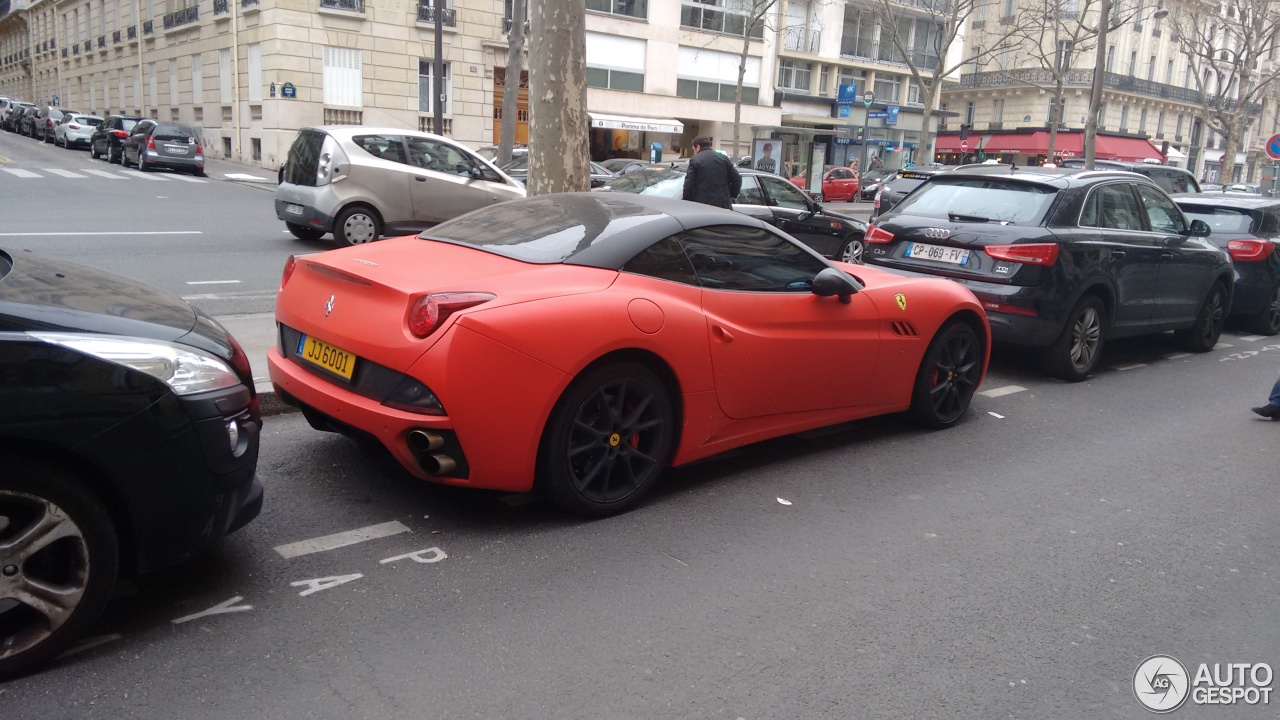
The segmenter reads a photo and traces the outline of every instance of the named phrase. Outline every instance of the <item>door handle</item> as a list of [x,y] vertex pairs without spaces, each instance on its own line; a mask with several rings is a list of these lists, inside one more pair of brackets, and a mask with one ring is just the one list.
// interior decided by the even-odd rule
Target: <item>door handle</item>
[[717,325],[712,327],[712,332],[716,339],[720,340],[726,343],[732,342],[734,338],[732,334],[720,326]]
[[1173,253],[1169,252],[1161,252],[1161,260],[1172,260],[1177,256]]
[[426,182],[427,178],[419,176],[415,176],[415,180],[419,182]]
[[1123,260],[1126,256],[1126,251],[1113,251],[1111,254],[1111,258],[1114,260]]

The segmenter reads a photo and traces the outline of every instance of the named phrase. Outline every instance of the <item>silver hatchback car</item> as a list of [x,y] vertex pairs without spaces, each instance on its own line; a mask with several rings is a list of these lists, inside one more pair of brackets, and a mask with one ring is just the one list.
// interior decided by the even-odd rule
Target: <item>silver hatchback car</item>
[[292,145],[275,194],[276,214],[296,237],[312,241],[331,231],[337,241],[350,245],[366,243],[397,231],[414,232],[488,205],[525,197],[526,189],[479,155],[447,137],[407,130],[353,126],[326,126],[302,129]]

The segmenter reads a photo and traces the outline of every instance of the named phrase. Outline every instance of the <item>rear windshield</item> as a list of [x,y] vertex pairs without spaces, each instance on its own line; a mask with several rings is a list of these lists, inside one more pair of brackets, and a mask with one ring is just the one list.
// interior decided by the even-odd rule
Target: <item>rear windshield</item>
[[158,125],[153,132],[152,136],[154,140],[161,141],[172,141],[176,140],[185,141],[195,137],[194,131],[190,128],[184,126],[174,125]]
[[1053,188],[999,179],[963,178],[939,178],[908,197],[893,210],[918,216],[981,222],[986,221],[1022,225],[1037,224],[1055,197],[1057,191]]
[[320,131],[304,130],[299,133],[289,151],[284,182],[304,186],[315,186],[317,181],[317,173],[319,157],[326,135]]
[[121,119],[122,129],[128,131],[135,127],[138,121],[134,119]]
[[608,181],[604,186],[615,192],[649,195],[672,198],[682,198],[685,175],[685,171],[673,168],[661,169],[644,168]]
[[103,118],[83,116],[75,116],[72,121],[95,127],[102,124]]
[[1237,233],[1257,234],[1257,221],[1255,217],[1244,210],[1224,207],[1213,207],[1194,205],[1180,205],[1189,220],[1202,220],[1208,224],[1214,234]]
[[559,263],[611,235],[665,215],[657,211],[600,193],[552,195],[499,204],[438,225],[420,235],[422,239],[442,241],[476,248],[525,262],[541,264]]

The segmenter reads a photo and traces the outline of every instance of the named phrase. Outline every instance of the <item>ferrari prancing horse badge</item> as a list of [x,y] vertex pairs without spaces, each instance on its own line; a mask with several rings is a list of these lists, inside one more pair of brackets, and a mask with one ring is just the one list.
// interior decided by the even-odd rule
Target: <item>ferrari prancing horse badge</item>
[[906,299],[905,294],[899,293],[895,295],[895,299],[899,308],[905,311],[906,305]]

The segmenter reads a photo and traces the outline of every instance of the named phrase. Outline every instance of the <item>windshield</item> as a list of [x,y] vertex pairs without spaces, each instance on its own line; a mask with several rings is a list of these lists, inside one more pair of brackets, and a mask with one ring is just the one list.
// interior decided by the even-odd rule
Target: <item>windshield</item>
[[682,198],[685,174],[683,170],[672,168],[655,169],[651,168],[643,168],[609,181],[603,186],[613,191],[673,198]]
[[1214,234],[1235,233],[1244,233],[1255,234],[1256,224],[1255,218],[1244,210],[1221,207],[1210,207],[1195,205],[1179,205],[1190,220],[1201,220],[1207,223]]
[[893,209],[898,212],[920,216],[965,221],[987,221],[1021,225],[1037,224],[1057,193],[1054,188],[1005,180],[970,178],[937,179],[905,199]]

